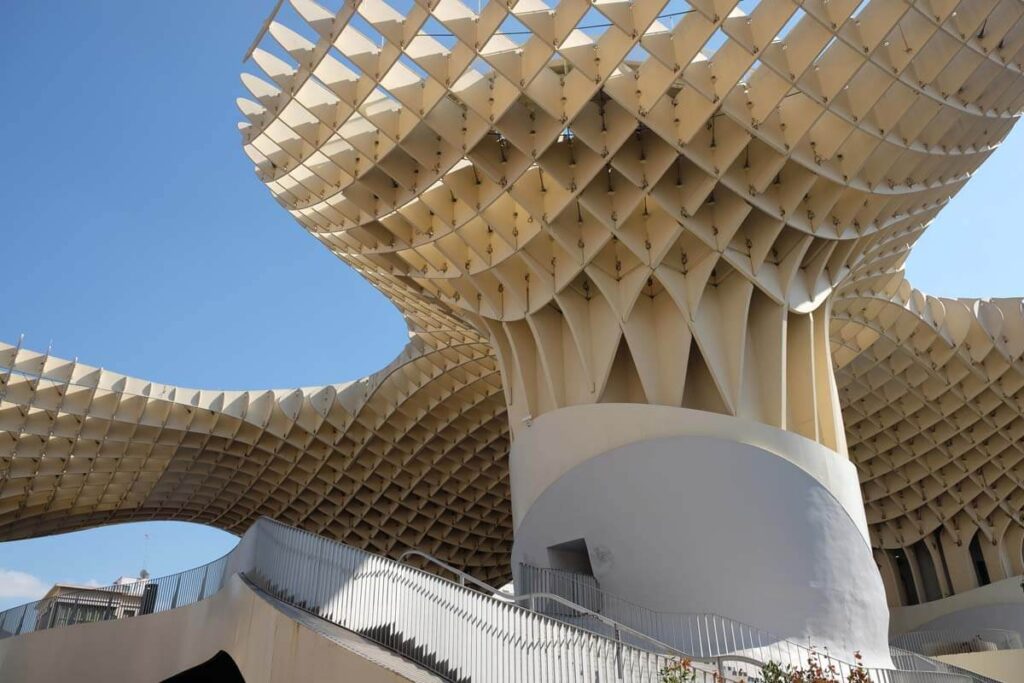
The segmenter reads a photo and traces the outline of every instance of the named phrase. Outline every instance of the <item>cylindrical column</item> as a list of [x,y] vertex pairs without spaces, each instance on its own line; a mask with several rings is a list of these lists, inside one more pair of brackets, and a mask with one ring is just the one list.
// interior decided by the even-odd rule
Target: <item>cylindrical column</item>
[[867,666],[891,666],[887,641],[888,609],[882,582],[871,552],[856,471],[845,458],[819,444],[794,434],[745,420],[688,409],[632,404],[601,404],[563,409],[544,414],[517,435],[510,458],[515,527],[514,563],[592,572],[602,589],[649,610],[664,613],[715,613],[797,643],[827,648],[832,655],[851,662],[854,650],[862,651]]

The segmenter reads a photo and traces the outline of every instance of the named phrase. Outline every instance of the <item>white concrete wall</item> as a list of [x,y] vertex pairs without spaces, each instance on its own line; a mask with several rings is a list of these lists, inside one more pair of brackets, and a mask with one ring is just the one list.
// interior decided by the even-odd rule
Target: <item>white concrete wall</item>
[[894,635],[915,630],[965,629],[970,630],[987,628],[1012,630],[1024,635],[1024,590],[1022,586],[1023,577],[1013,577],[943,599],[908,607],[892,608],[891,631]]
[[1024,650],[1006,650],[988,652],[941,656],[936,659],[957,666],[1004,683],[1024,683]]
[[208,660],[221,649],[230,653],[248,683],[290,683],[294,681],[365,681],[369,683],[394,683],[409,680],[297,623],[253,592],[236,576],[232,576],[225,587],[213,597],[190,606],[135,618],[48,630],[0,640],[0,681],[23,683],[138,681],[159,681]]
[[524,514],[540,494],[561,476],[580,463],[614,448],[638,441],[681,435],[718,437],[760,448],[792,463],[817,480],[834,495],[847,511],[867,544],[869,540],[865,511],[859,485],[850,486],[850,473],[854,470],[848,459],[805,437],[752,421],[708,412],[668,406],[635,404],[594,404],[564,408],[531,420],[529,428],[518,431],[510,457],[510,475],[514,525],[518,526]]
[[[880,577],[867,542],[858,482],[853,465],[832,451],[801,437],[733,418],[674,408],[606,404],[573,408],[544,415],[529,429],[537,438],[519,436],[512,448],[513,496],[517,522],[513,561],[548,567],[548,546],[585,537],[595,575],[603,589],[656,611],[718,613],[804,644],[809,640],[848,660],[855,649],[863,651],[868,666],[891,666],[887,641],[888,610]],[[676,434],[638,441],[637,434]]]

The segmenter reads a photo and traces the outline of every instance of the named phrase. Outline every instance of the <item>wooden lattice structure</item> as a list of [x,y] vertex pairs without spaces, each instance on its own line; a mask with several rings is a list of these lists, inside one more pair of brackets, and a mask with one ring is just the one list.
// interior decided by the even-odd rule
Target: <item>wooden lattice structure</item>
[[[680,406],[739,416],[806,436],[853,460],[861,469],[872,532],[879,547],[905,547],[936,531],[983,527],[1005,557],[1022,543],[1017,461],[1016,341],[1011,303],[958,304],[911,294],[899,273],[913,242],[1012,128],[1024,104],[1024,6],[1017,0],[778,0],[490,1],[474,7],[457,0],[360,0],[330,10],[310,0],[291,0],[291,17],[271,18],[249,54],[263,75],[244,74],[242,141],[261,181],[304,228],[391,299],[408,321],[414,341],[393,366],[356,385],[270,393],[198,392],[160,387],[13,350],[1,400],[0,534],[12,538],[122,519],[164,517],[195,519],[238,530],[263,513],[384,552],[415,545],[488,577],[505,576],[511,538],[506,457],[510,433],[530,418],[571,404],[621,402]],[[905,445],[920,415],[887,400],[898,385],[919,401],[939,395],[944,446]],[[63,407],[82,377],[103,384],[104,411]],[[908,328],[937,329],[932,345],[903,348]],[[990,353],[962,348],[970,336],[989,335]],[[52,429],[80,420],[57,447]],[[965,372],[987,388],[955,387]],[[95,453],[77,448],[97,428]]]

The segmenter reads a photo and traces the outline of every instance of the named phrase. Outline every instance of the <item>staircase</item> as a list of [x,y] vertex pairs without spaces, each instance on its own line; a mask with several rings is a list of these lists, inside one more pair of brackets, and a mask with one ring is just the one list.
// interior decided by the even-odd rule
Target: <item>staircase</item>
[[[503,596],[495,597],[398,562],[371,554],[262,518],[246,535],[237,548],[238,558],[228,571],[240,571],[256,586],[277,598],[369,638],[452,681],[515,683],[526,681],[569,682],[661,681],[660,670],[674,660],[675,653],[644,649],[576,627],[525,608]],[[718,671],[707,663],[698,669],[698,681],[712,683]]]
[[[706,659],[745,657],[759,663],[755,670],[747,667],[742,671],[750,681],[760,680],[760,665],[769,661],[796,668],[806,666],[809,658],[815,656],[827,666],[833,666],[840,680],[847,681],[857,665],[730,618],[714,614],[660,612],[634,604],[614,594],[601,590],[594,577],[569,571],[520,564],[517,581],[524,592],[553,592],[589,606],[608,619],[666,644],[673,649]],[[920,654],[893,647],[890,652],[896,669],[865,669],[874,683],[885,681],[915,683],[970,681],[974,683],[999,683],[994,680]],[[607,625],[586,615],[566,613],[560,605],[541,600],[535,604],[538,611],[578,627],[607,634]],[[624,639],[630,643],[630,633]]]
[[[204,600],[218,591],[230,575],[239,574],[261,591],[285,603],[369,639],[453,683],[662,683],[662,670],[684,656],[692,656],[696,683],[760,680],[762,665],[769,660],[804,667],[812,650],[716,615],[661,614],[631,604],[601,590],[593,579],[545,569],[523,568],[518,595],[509,595],[423,553],[410,551],[455,577],[455,581],[264,518],[256,522],[228,555],[202,567],[117,589],[116,599],[149,599],[154,613]],[[913,653],[893,653],[901,670],[867,670],[873,683],[975,683],[988,680]],[[47,609],[46,600],[0,612],[0,638],[76,622],[51,625],[35,617]],[[95,603],[98,595],[111,596],[112,588],[84,589],[69,598],[76,605]],[[828,658],[844,683],[854,669],[848,663]],[[107,619],[123,618],[111,610]]]

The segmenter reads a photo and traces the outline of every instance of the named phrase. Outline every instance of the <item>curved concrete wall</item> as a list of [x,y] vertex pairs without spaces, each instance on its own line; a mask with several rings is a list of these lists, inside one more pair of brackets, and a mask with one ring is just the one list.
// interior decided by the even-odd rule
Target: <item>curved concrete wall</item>
[[941,656],[936,659],[960,667],[997,681],[1002,681],[1006,683],[1024,683],[1024,650],[1004,650],[998,651]]
[[853,520],[868,545],[869,539],[863,501],[853,467],[847,458],[807,438],[753,421],[707,412],[671,406],[607,403],[563,408],[532,420],[528,428],[519,431],[510,453],[510,478],[514,525],[518,528],[524,514],[543,491],[565,473],[582,462],[614,448],[638,441],[684,435],[716,437],[757,447],[791,462],[817,480],[835,496]]
[[920,626],[918,630],[954,630],[967,633],[987,629],[1009,630],[1019,634],[1024,634],[1024,605],[1018,603],[1011,603],[976,606],[943,616]]
[[[0,680],[22,683],[138,681],[159,681],[205,661],[222,649],[231,655],[248,683],[289,683],[293,681],[365,681],[369,683],[394,683],[410,680],[386,668],[387,658],[398,658],[349,634],[361,647],[379,651],[380,661],[375,661],[298,623],[251,590],[238,576],[233,576],[218,594],[191,606],[124,620],[80,625],[31,633],[0,640]],[[426,674],[419,680],[440,680]]]
[[894,635],[915,630],[973,630],[986,628],[1011,630],[1024,635],[1024,576],[1013,577],[943,599],[912,606],[893,609],[890,630]]
[[[529,509],[520,508],[512,561],[550,567],[548,547],[585,538],[591,566],[602,588],[635,603],[663,612],[714,612],[801,643],[813,642],[846,659],[861,649],[869,666],[891,666],[887,640],[888,612],[882,582],[863,533],[863,514],[851,516],[850,504],[860,496],[854,467],[833,452],[806,440],[788,459],[757,445],[741,443],[747,423],[736,420],[730,433],[722,416],[713,416],[718,436],[678,435],[630,442],[598,454],[523,450],[541,443],[515,442],[512,465],[521,477],[512,484],[533,478]],[[574,425],[574,437],[590,445],[610,433],[612,442],[626,439],[634,428],[647,429],[631,420],[636,405],[614,420],[614,406],[595,406],[593,419]],[[660,424],[662,431],[709,428],[693,421],[695,411],[668,409],[676,420]],[[545,473],[560,473],[544,488],[533,462]],[[781,433],[771,445],[783,448],[793,435]],[[817,470],[817,477],[795,463],[794,458]],[[551,454],[558,462],[543,461]]]

